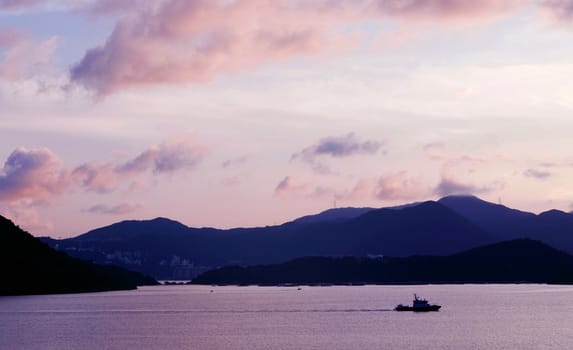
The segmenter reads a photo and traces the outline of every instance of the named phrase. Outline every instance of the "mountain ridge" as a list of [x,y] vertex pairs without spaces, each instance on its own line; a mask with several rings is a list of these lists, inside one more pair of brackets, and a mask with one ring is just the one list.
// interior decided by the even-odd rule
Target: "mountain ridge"
[[573,215],[552,210],[538,215],[484,201],[474,196],[449,196],[436,201],[429,201],[384,208],[343,208],[331,209],[274,226],[225,229],[187,227],[181,223],[165,218],[142,221],[125,221],[96,229],[74,238],[63,240],[43,239],[47,243],[80,258],[106,264],[116,264],[163,279],[189,279],[208,269],[229,264],[265,264],[282,262],[303,256],[354,256],[377,255],[407,256],[416,254],[435,255],[447,255],[484,244],[519,238],[537,239],[573,254]]

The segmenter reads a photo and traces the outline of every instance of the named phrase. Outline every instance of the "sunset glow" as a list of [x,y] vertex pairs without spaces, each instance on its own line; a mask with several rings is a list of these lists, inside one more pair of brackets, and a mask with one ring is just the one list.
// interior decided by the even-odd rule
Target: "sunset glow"
[[336,206],[381,207],[437,198],[451,194],[475,194],[486,200],[537,213],[551,208],[573,211],[573,79],[573,0],[487,0],[481,1],[397,0],[151,0],[0,0],[0,212],[37,236],[70,237],[120,220],[168,217],[190,226],[232,227],[273,225]]

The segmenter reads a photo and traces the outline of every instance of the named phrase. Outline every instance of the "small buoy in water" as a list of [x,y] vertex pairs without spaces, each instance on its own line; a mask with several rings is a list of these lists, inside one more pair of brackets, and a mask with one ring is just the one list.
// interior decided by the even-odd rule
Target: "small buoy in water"
[[215,291],[211,290],[210,290],[211,293]]
[[301,290],[303,289],[299,287],[298,289],[297,287],[297,290]]

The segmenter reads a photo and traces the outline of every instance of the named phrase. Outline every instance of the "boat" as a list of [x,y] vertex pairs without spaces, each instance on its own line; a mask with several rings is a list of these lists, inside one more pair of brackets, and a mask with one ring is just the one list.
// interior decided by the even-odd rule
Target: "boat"
[[438,311],[442,306],[434,304],[430,304],[426,299],[417,298],[419,297],[414,293],[414,298],[412,306],[399,304],[399,305],[395,307],[394,311],[408,311],[421,312],[434,311]]

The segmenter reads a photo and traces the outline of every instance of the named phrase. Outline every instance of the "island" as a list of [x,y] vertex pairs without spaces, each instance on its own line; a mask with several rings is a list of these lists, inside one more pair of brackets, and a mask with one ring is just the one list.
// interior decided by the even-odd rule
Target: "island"
[[421,284],[492,283],[536,283],[569,284],[573,283],[573,256],[532,239],[518,239],[475,248],[456,254],[445,256],[375,257],[305,257],[279,264],[248,266],[228,266],[206,272],[192,280],[193,284],[231,285],[332,284]]
[[0,284],[0,295],[58,294],[63,293],[95,292],[117,290],[130,290],[142,285],[153,285],[158,284],[156,280],[136,272],[129,271],[119,267],[98,265],[71,257],[64,253],[54,250],[17,226],[12,221],[0,216]]

